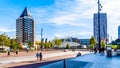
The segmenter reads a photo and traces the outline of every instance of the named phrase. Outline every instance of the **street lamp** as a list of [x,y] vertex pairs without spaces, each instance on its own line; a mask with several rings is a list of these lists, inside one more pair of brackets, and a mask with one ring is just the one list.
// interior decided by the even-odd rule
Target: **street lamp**
[[100,0],[98,0],[97,4],[98,2],[98,33],[99,37],[98,35],[99,42],[98,40],[99,50],[99,54],[101,51],[101,43],[100,45],[101,41],[100,30],[100,12],[102,8],[101,3],[100,5]]

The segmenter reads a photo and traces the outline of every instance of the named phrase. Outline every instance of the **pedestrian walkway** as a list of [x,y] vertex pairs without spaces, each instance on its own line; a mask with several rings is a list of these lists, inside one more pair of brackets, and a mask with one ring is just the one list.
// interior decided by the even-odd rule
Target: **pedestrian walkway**
[[100,53],[95,53],[97,54],[91,53],[84,55],[74,58],[64,60],[66,61],[62,60],[61,61],[49,64],[50,65],[41,66],[38,68],[63,68],[65,65],[65,68],[74,68],[72,67],[77,68],[120,68],[120,63],[119,65],[120,61],[120,56],[117,56],[115,55],[111,57],[107,57],[107,56]]
[[[10,57],[0,58],[0,62],[1,60],[0,65],[4,65],[18,62],[28,61],[32,61],[36,60],[35,54],[27,56],[23,56],[17,57],[19,56],[15,57]],[[55,52],[43,54],[43,59],[46,59],[52,57],[62,56],[66,55],[75,54],[76,54],[80,51],[76,51],[74,52],[70,51],[64,52],[63,51],[61,52],[53,53]],[[88,52],[81,52],[82,54],[86,54]]]
[[120,68],[120,63],[119,65],[120,61],[120,56],[116,56],[108,57],[106,55],[102,55],[99,53],[95,54],[91,53],[91,54],[84,55],[73,59],[75,61],[81,61],[94,63],[92,65],[87,68]]
[[[7,57],[7,53],[0,53],[0,58],[11,57],[15,57],[26,56],[30,56],[38,52],[41,52],[39,51],[31,51],[33,52],[29,51],[31,52],[18,52],[18,54],[17,56],[15,52],[11,52],[9,57],[8,55]],[[57,53],[58,51],[58,53],[63,51],[61,50],[50,50],[48,51],[43,51],[42,50],[43,54],[50,53]]]

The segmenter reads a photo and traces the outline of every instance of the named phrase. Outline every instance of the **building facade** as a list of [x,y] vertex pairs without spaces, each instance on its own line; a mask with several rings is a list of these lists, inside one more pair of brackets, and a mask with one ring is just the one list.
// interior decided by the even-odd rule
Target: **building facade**
[[76,47],[80,46],[80,40],[76,38],[70,37],[66,37],[68,38],[63,38],[61,39],[62,41],[61,47],[64,48],[65,48],[67,44],[71,47]]
[[118,26],[118,38],[120,38],[120,26]]
[[90,45],[89,41],[91,40],[89,39],[80,39],[80,44],[83,45]]
[[[106,40],[107,38],[107,14],[105,13],[100,13],[100,39],[102,40]],[[93,26],[95,26],[93,28],[94,32],[94,36],[98,44],[99,39],[99,35],[98,24],[98,14],[96,14],[98,13],[94,14],[94,19],[93,24],[94,22]]]
[[16,35],[17,43],[22,43],[22,45],[28,45],[28,42],[32,42],[35,46],[35,22],[31,15],[30,14],[26,6],[24,10],[18,19],[16,21]]

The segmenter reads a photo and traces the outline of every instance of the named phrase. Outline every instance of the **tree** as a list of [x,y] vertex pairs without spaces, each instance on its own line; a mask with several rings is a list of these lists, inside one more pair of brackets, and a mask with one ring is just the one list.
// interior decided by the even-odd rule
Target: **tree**
[[36,45],[40,45],[40,41],[36,41]]
[[42,38],[41,40],[40,47],[42,51],[45,43],[44,42],[44,38]]
[[93,35],[90,39],[90,48],[94,48],[94,47],[96,44],[96,40]]
[[45,48],[51,48],[51,44],[52,43],[49,42],[45,43]]
[[30,49],[34,47],[33,43],[30,41],[28,41],[28,45],[30,48]]
[[66,46],[66,49],[70,49],[70,47],[68,43]]
[[10,42],[11,40],[10,49],[12,49],[14,51],[18,50],[19,48],[20,50],[20,45],[17,43],[15,39],[11,39]]
[[50,40],[49,42],[52,49],[54,46],[52,42]]
[[56,46],[60,46],[62,44],[62,40],[57,38],[56,37],[53,41]]
[[9,48],[10,42],[10,38],[4,33],[0,35],[0,47],[1,45],[3,49],[3,46],[8,46]]
[[117,49],[118,46],[116,45],[112,45],[113,50],[114,49]]
[[104,47],[106,43],[105,40],[101,40],[101,46]]
[[36,41],[37,50],[40,50],[40,44],[41,42],[40,41]]

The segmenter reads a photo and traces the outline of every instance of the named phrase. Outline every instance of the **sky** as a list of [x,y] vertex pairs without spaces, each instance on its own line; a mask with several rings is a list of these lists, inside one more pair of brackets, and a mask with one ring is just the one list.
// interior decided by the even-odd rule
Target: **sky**
[[[48,38],[50,40],[56,37],[62,38],[71,37],[75,37],[80,39],[84,39],[89,38],[93,35],[93,14],[96,13],[97,13],[97,0],[0,0],[0,34],[4,33],[4,32],[10,37],[12,37],[16,35],[16,19],[19,18],[25,7],[27,7],[30,13],[34,19],[35,20],[36,28],[36,39],[39,40],[40,40],[41,28],[43,28],[43,36],[44,38]],[[120,24],[120,10],[119,8],[120,4],[120,0],[100,0],[101,4],[103,7],[101,11],[103,13],[107,13],[107,17],[108,31],[109,36],[114,40],[117,38],[118,38],[118,27]]]

